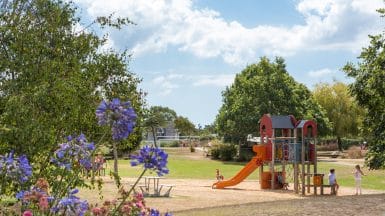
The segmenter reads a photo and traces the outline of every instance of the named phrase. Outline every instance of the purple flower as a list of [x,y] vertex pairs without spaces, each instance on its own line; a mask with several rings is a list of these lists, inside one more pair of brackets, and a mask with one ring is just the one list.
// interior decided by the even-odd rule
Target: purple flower
[[131,158],[131,164],[132,166],[136,166],[140,164],[143,164],[144,168],[147,169],[153,170],[157,172],[158,176],[161,176],[169,173],[169,171],[166,166],[167,166],[167,161],[168,155],[162,150],[158,148],[146,146],[145,146],[140,150],[138,155],[132,155]]
[[151,209],[150,212],[150,216],[160,216],[160,214],[158,210],[156,209]]
[[78,162],[81,166],[88,170],[91,169],[92,165],[91,159],[92,157],[92,152],[95,148],[94,143],[88,143],[84,134],[82,134],[75,138],[71,136],[67,137],[68,142],[59,144],[59,149],[55,150],[54,157],[51,158],[51,162],[61,167],[66,167],[64,168],[71,171],[74,162]]
[[121,140],[127,138],[129,134],[133,131],[134,125],[135,127],[136,114],[129,101],[121,103],[119,99],[115,98],[109,103],[102,101],[99,106],[96,110],[96,115],[98,119],[98,125],[111,125],[112,135],[113,140]]
[[32,174],[32,169],[26,156],[24,155],[18,156],[20,157],[16,157],[15,158],[13,150],[9,153],[4,155],[0,155],[0,176],[5,176],[3,177],[7,178],[12,181],[23,183],[27,182],[29,178]]
[[59,200],[58,205],[52,208],[51,207],[51,211],[56,214],[63,215],[65,212],[65,215],[70,215],[83,216],[88,210],[88,205],[87,201],[83,200],[79,200],[81,199],[77,197],[74,194],[78,193],[78,189],[74,189],[74,190],[68,192],[68,196],[63,198]]

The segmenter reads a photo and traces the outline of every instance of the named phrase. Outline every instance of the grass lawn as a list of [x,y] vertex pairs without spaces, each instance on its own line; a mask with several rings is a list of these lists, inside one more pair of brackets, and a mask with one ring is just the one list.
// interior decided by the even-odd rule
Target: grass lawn
[[[222,175],[227,179],[231,178],[243,168],[247,162],[225,162],[213,160],[204,157],[202,152],[196,152],[192,153],[187,150],[189,149],[175,148],[169,148],[165,150],[169,154],[168,165],[170,172],[167,178],[198,179],[213,179],[215,182],[215,170],[219,169]],[[337,180],[341,186],[354,187],[354,180],[352,172],[354,167],[351,165],[343,165],[345,164],[338,165],[327,162],[318,162],[318,173],[324,173],[325,175],[324,181],[327,181],[327,177],[330,168],[334,168],[336,170]],[[373,171],[369,171],[364,168],[363,172],[368,175],[363,177],[362,187],[366,189],[370,189],[385,190],[385,171],[381,170]],[[129,160],[119,160],[119,174],[123,177],[138,177],[143,167],[131,167]],[[258,171],[256,171],[247,178],[253,180],[258,179]],[[107,172],[108,173],[108,169],[113,167],[113,160],[108,161]],[[146,175],[157,175],[154,173],[146,173]]]

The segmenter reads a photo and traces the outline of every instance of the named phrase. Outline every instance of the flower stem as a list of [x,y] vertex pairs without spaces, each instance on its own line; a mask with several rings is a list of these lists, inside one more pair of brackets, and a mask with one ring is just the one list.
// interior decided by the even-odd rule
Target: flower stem
[[123,204],[127,199],[130,195],[132,191],[133,191],[135,187],[139,182],[141,178],[142,178],[145,173],[147,169],[144,169],[140,175],[137,179],[133,186],[130,189],[127,194],[123,195],[122,200],[118,206],[114,208],[113,213],[112,211],[112,216],[115,216],[116,215],[118,210],[120,209]]

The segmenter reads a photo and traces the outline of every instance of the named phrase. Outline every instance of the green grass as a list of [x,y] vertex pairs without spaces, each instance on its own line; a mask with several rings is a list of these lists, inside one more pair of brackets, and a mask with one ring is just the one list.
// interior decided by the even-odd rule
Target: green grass
[[[202,152],[198,152],[190,153],[187,149],[174,148],[170,148],[165,151],[169,154],[168,165],[170,172],[167,178],[198,179],[213,179],[215,182],[215,170],[219,169],[222,175],[227,179],[231,178],[243,168],[247,162],[239,163],[241,162],[225,162],[213,160],[210,160],[204,157]],[[337,180],[341,186],[354,187],[354,179],[352,174],[354,167],[347,165],[338,165],[327,162],[318,162],[318,173],[324,173],[325,175],[324,180],[327,185],[327,177],[330,168],[334,168],[336,170]],[[364,176],[362,182],[362,187],[365,189],[385,190],[385,171],[381,170],[375,171],[370,171],[363,169],[364,173],[368,176]],[[129,160],[119,160],[119,174],[123,177],[138,177],[143,167],[131,167]],[[258,172],[257,170],[249,176],[248,179],[258,179]],[[112,168],[113,161],[108,161],[108,168]],[[151,173],[146,173],[146,175],[151,175]],[[264,170],[268,170],[266,166]],[[153,175],[157,175],[154,172]]]

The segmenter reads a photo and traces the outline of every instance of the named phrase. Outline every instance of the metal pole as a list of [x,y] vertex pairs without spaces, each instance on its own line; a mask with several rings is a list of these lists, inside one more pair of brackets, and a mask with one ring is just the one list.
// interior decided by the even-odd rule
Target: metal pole
[[[271,169],[271,189],[272,189],[276,188],[274,187],[275,177],[274,173],[275,157],[275,139],[271,139],[273,140],[270,140],[272,144],[272,151],[271,166],[270,171]],[[275,136],[275,131],[276,130],[272,129],[272,138],[276,137]]]

